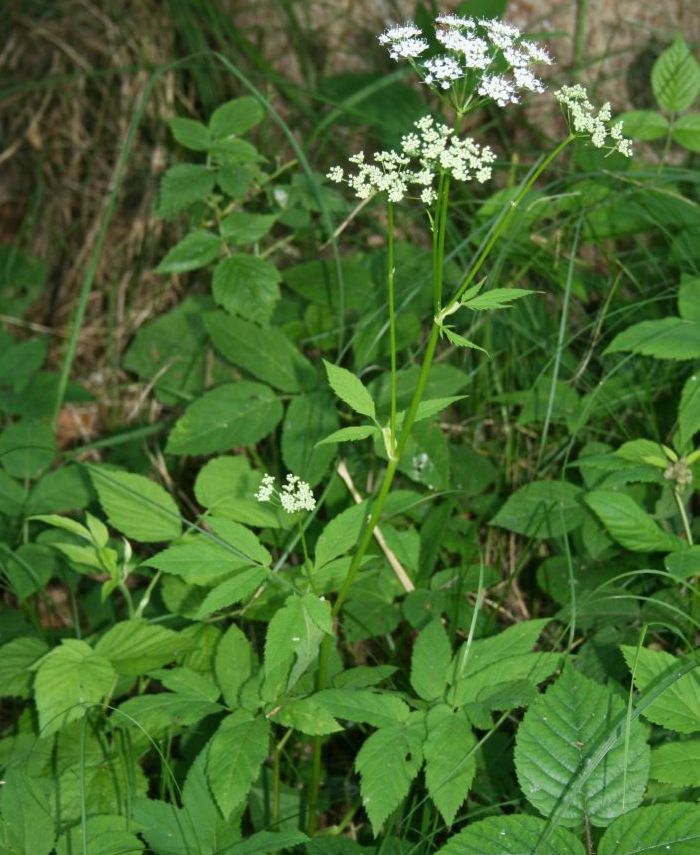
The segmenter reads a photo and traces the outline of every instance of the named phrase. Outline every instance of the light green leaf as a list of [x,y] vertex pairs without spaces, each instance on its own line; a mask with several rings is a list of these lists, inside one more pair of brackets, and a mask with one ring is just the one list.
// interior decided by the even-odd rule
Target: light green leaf
[[138,855],[144,851],[144,845],[135,835],[134,823],[124,816],[114,815],[97,815],[88,817],[85,822],[84,835],[82,822],[72,827],[60,837],[56,849],[56,855],[75,855],[82,852],[88,852],[92,855]]
[[242,253],[234,253],[219,261],[214,271],[212,287],[215,301],[227,311],[265,326],[270,320],[276,304],[280,297],[278,284],[281,277],[276,267],[270,262],[256,256]]
[[628,495],[614,491],[599,490],[588,493],[585,497],[585,502],[600,519],[611,537],[627,549],[637,552],[652,552],[656,551],[669,552],[679,550],[683,544],[677,537],[666,532]]
[[249,641],[238,626],[231,624],[220,640],[216,649],[214,664],[214,673],[218,684],[222,692],[224,699],[229,707],[235,709],[238,705],[240,688],[251,675],[255,664],[254,654]]
[[600,842],[598,850],[599,855],[696,855],[700,848],[700,807],[696,804],[686,803],[660,804],[636,809],[615,820],[606,831]]
[[260,768],[267,755],[270,726],[268,720],[262,717],[254,718],[244,710],[239,710],[222,720],[216,732],[209,742],[207,765],[207,777],[216,801],[225,818],[229,817],[235,808],[242,803],[258,776]]
[[684,39],[679,34],[674,41],[657,59],[652,69],[651,80],[653,93],[660,107],[669,112],[683,112],[690,107],[700,92],[700,68]]
[[29,518],[38,521],[59,529],[67,531],[91,543],[91,536],[89,531],[86,526],[69,517],[65,517],[57,514],[38,514]]
[[700,545],[695,545],[685,550],[679,551],[665,556],[664,563],[667,570],[678,579],[689,579],[700,573]]
[[181,117],[173,117],[168,120],[168,124],[175,139],[182,146],[192,151],[207,151],[210,146],[213,138],[205,125],[198,121]]
[[678,308],[681,318],[689,321],[700,322],[700,277],[691,277],[683,274],[680,285],[678,295]]
[[326,435],[337,427],[338,423],[336,411],[331,398],[325,392],[316,392],[295,398],[287,409],[283,423],[281,447],[283,460],[288,470],[300,477],[314,487],[323,479],[335,455],[335,449],[316,447],[329,439]]
[[31,675],[31,666],[49,651],[45,642],[38,638],[30,636],[26,636],[13,639],[0,648],[0,697],[15,697],[26,698],[30,696]]
[[195,202],[204,200],[213,190],[216,176],[215,172],[204,165],[188,164],[179,164],[170,168],[163,176],[160,184],[157,208],[158,215],[165,219],[171,219]]
[[430,701],[437,699],[443,694],[447,684],[447,672],[452,658],[452,654],[448,637],[443,627],[442,622],[438,619],[431,622],[419,634],[414,644],[412,653],[410,678],[411,684],[418,695],[425,700]]
[[55,840],[54,823],[49,810],[51,799],[50,791],[43,780],[31,777],[24,768],[13,768],[5,772],[2,790],[2,814],[0,818],[0,852],[4,855],[49,855],[53,850]]
[[314,700],[321,704],[333,717],[360,723],[368,724],[374,727],[387,727],[405,722],[409,715],[409,709],[405,702],[398,697],[388,694],[384,694],[364,689],[346,688],[322,690],[314,695]]
[[95,646],[95,652],[109,660],[117,673],[126,676],[138,676],[173,661],[191,647],[177,632],[155,624],[150,624],[142,620],[134,619],[114,624],[99,640]]
[[202,468],[196,478],[194,489],[196,500],[214,515],[254,526],[275,528],[287,526],[290,518],[288,514],[268,503],[260,503],[254,498],[263,474],[252,470],[246,458],[240,456],[223,456],[211,459]]
[[220,238],[208,231],[198,230],[190,233],[168,252],[156,269],[156,272],[166,274],[176,274],[191,271],[204,267],[217,258],[222,243]]
[[252,445],[271,433],[282,419],[283,408],[275,393],[268,387],[261,384],[247,381],[241,381],[235,384],[224,384],[207,393],[188,407],[170,433],[166,450],[174,454],[205,454],[229,450],[238,446]]
[[34,479],[50,466],[56,453],[56,443],[53,430],[47,425],[34,419],[23,419],[9,425],[0,434],[0,464],[8,474],[19,479]]
[[[429,419],[438,414],[448,407],[457,402],[466,398],[466,395],[455,396],[425,400],[420,402],[417,409],[414,422],[418,422]],[[402,424],[404,412],[398,414],[397,421]]]
[[585,847],[569,830],[556,828],[547,841],[542,842],[546,825],[545,821],[535,816],[523,815],[505,815],[492,817],[469,824],[466,828],[451,838],[435,855],[536,855],[585,855]]
[[676,120],[673,126],[672,136],[675,142],[676,142],[688,150],[696,153],[700,152],[700,114],[696,113],[683,115]]
[[686,740],[667,743],[652,748],[650,778],[679,787],[700,787],[700,738]]
[[143,829],[142,833],[151,849],[161,855],[189,855],[202,852],[202,855],[210,855],[212,849],[203,849],[201,842],[202,833],[198,823],[198,817],[189,815],[188,812],[170,803],[145,798],[135,800],[132,807],[132,817]]
[[157,542],[169,540],[179,537],[181,530],[181,519],[176,503],[163,487],[143,476],[91,465],[89,469],[90,476],[97,491],[100,503],[111,525],[126,536],[140,542]]
[[358,426],[352,426],[340,429],[330,434],[316,443],[317,445],[332,444],[349,441],[358,441],[381,433],[379,428],[373,425],[362,425]]
[[476,761],[475,754],[470,754],[477,744],[470,723],[462,712],[453,710],[443,704],[429,710],[426,722],[428,734],[424,747],[426,765],[425,774],[428,791],[448,827],[452,824],[459,809],[466,798],[476,771]]
[[658,112],[650,110],[640,110],[622,113],[616,118],[623,123],[623,131],[625,136],[635,140],[649,141],[664,138],[669,130],[669,123],[665,116]]
[[527,289],[513,288],[494,288],[489,291],[481,293],[463,302],[464,306],[475,311],[485,311],[509,308],[514,302],[535,292]]
[[[697,668],[674,681],[657,699],[644,709],[643,714],[647,719],[670,730],[688,734],[700,731],[700,675]],[[621,645],[620,649],[632,674],[635,686],[641,691],[672,673],[678,667],[681,660],[667,652]]]
[[315,565],[317,570],[335,558],[349,551],[357,541],[369,506],[366,500],[343,511],[326,524],[316,544]]
[[149,673],[149,677],[158,680],[167,690],[183,695],[187,695],[199,701],[204,701],[215,704],[220,695],[220,691],[210,674],[202,674],[186,666],[166,669],[155,669]]
[[220,712],[223,706],[203,698],[199,692],[163,692],[132,697],[119,705],[117,714],[113,716],[114,725],[123,728],[135,727],[138,732],[147,733],[150,738],[157,739],[174,729],[189,727],[207,716]]
[[322,704],[318,703],[313,696],[301,699],[294,699],[282,705],[275,715],[273,720],[286,727],[291,727],[307,735],[324,735],[344,730]]
[[256,563],[268,567],[272,562],[271,554],[254,533],[244,526],[234,521],[212,515],[208,521],[209,526],[215,535],[223,542],[222,548],[227,548],[229,554],[233,553],[245,558],[250,563]]
[[371,395],[360,379],[346,369],[324,360],[328,381],[335,394],[354,411],[359,414],[367,416],[374,420],[376,416],[374,402]]
[[559,537],[579,527],[584,519],[584,510],[580,502],[582,491],[578,486],[564,481],[537,481],[523,486],[510,496],[490,523],[530,537],[547,538]]
[[669,317],[658,320],[643,321],[624,330],[615,337],[603,353],[631,352],[652,357],[657,359],[684,360],[700,358],[700,321],[688,321],[681,318]]
[[209,128],[213,136],[218,139],[234,135],[238,136],[246,132],[260,122],[265,114],[263,107],[255,97],[245,96],[227,102],[216,109],[210,119]]
[[98,704],[114,685],[117,675],[108,659],[96,653],[86,642],[76,639],[63,639],[61,645],[55,648],[38,663],[34,685],[35,699],[38,712],[41,735],[45,737],[59,730],[67,723],[82,718],[91,706]]
[[228,242],[236,245],[256,243],[267,234],[274,224],[277,218],[275,214],[257,214],[244,211],[236,211],[222,219],[219,225],[222,237]]
[[0,469],[0,513],[16,516],[20,514],[23,510],[25,498],[25,491],[21,485],[7,474],[4,470]]
[[197,612],[197,619],[203,620],[216,611],[227,608],[236,603],[244,601],[254,593],[267,577],[268,573],[264,568],[254,566],[242,569],[233,576],[217,585],[213,590],[208,593]]
[[[586,819],[596,826],[607,826],[613,819],[641,802],[647,782],[650,755],[643,726],[635,719],[625,725],[626,704],[618,695],[569,667],[551,687],[528,709],[518,730],[515,751],[515,763],[519,783],[529,802],[546,817],[557,809],[558,821],[565,826],[577,826]],[[618,727],[618,738],[596,767],[590,760],[595,752]]]
[[412,781],[417,776],[423,761],[421,734],[418,729],[403,725],[395,725],[378,730],[366,740],[356,757],[355,766],[361,777],[362,802],[371,824],[374,836],[377,836],[383,823],[407,795]]
[[488,355],[487,351],[462,335],[455,332],[450,326],[442,326],[440,332],[455,346],[478,350]]
[[280,852],[284,849],[295,847],[309,841],[308,837],[300,831],[289,830],[280,832],[262,831],[255,834],[245,840],[235,844],[226,851],[231,855],[266,855],[273,852]]
[[206,538],[201,538],[193,542],[170,547],[147,559],[145,563],[165,573],[179,576],[190,584],[203,585],[217,584],[236,571],[241,571],[253,562],[236,550],[228,550],[224,546]]

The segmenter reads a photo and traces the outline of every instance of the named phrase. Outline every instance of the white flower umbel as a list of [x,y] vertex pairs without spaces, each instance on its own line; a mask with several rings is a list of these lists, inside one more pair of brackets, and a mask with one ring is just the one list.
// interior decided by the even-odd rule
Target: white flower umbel
[[611,124],[611,107],[608,102],[604,103],[597,112],[594,106],[589,99],[588,94],[583,86],[577,84],[569,86],[564,86],[553,94],[556,99],[566,111],[570,127],[573,133],[580,136],[589,136],[594,147],[608,149],[610,153],[616,151],[628,157],[632,157],[632,146],[631,141],[623,136],[623,127],[621,122]]
[[282,487],[281,491],[276,489],[274,476],[265,474],[255,497],[259,502],[266,502],[271,501],[273,496],[277,497],[282,507],[286,512],[291,514],[301,511],[313,511],[317,506],[310,485],[295,475],[289,473],[286,477],[286,482]]
[[425,35],[414,22],[388,28],[379,38],[380,43],[387,47],[391,58],[408,60],[426,84],[444,94],[448,93],[453,106],[462,114],[492,100],[500,106],[518,102],[520,91],[542,92],[545,86],[529,67],[536,64],[552,64],[552,58],[545,48],[525,38],[518,28],[498,20],[470,18],[454,14],[443,14],[436,17],[434,23],[434,35],[443,52],[428,57],[429,43]]
[[491,176],[495,153],[487,146],[481,146],[469,138],[461,139],[446,125],[436,122],[430,115],[418,120],[414,125],[415,131],[402,136],[400,151],[381,151],[374,154],[370,163],[362,152],[349,158],[350,163],[357,168],[357,172],[346,174],[342,167],[335,166],[326,174],[330,181],[337,183],[346,183],[359,198],[366,199],[385,191],[390,202],[400,202],[414,186],[422,202],[426,205],[432,204],[437,196],[433,187],[438,173],[445,172],[458,181],[474,180],[480,183],[487,181]]

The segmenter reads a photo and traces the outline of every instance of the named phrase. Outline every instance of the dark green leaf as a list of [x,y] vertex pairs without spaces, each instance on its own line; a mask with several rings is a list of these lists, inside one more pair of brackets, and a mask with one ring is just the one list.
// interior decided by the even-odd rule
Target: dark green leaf
[[198,230],[189,234],[167,253],[156,269],[156,272],[173,274],[187,272],[201,268],[209,264],[218,256],[221,245],[221,239],[212,233],[204,230]]
[[195,202],[204,200],[213,190],[216,176],[215,172],[203,165],[187,164],[180,164],[170,168],[161,179],[157,209],[157,213],[165,219],[171,219]]
[[636,809],[615,820],[603,835],[598,849],[599,855],[695,855],[700,849],[700,808],[697,804],[685,803],[659,804]]
[[253,255],[237,253],[225,258],[218,263],[214,271],[213,282],[213,294],[217,304],[229,312],[264,325],[269,322],[280,295],[279,287],[280,275],[275,266],[268,261]]

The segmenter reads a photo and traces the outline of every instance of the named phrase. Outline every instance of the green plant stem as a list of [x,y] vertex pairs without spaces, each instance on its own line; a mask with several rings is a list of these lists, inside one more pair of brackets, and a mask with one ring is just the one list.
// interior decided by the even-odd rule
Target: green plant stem
[[293,732],[293,728],[290,728],[275,746],[273,752],[273,790],[271,816],[273,826],[279,822],[280,814],[280,795],[281,791],[280,780],[280,761],[281,753],[288,740]]
[[394,285],[395,271],[394,248],[394,203],[388,200],[387,205],[387,279],[389,322],[390,354],[391,394],[390,415],[390,447],[392,455],[396,447],[397,384],[397,361],[395,305],[395,289]]
[[572,68],[575,78],[578,78],[578,73],[585,64],[585,55],[587,23],[588,10],[589,0],[577,0],[576,7]]
[[305,535],[305,531],[300,520],[297,521],[297,522],[304,559],[304,568],[309,584],[310,590],[315,594],[317,593],[313,578],[313,566],[309,556]]
[[673,492],[675,502],[679,513],[686,538],[689,546],[694,546],[694,541],[690,524],[681,493],[678,489],[674,489]]

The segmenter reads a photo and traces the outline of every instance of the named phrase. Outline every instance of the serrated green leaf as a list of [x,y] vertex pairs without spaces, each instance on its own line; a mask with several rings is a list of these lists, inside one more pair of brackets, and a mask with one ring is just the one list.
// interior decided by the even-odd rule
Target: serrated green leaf
[[214,271],[212,287],[215,302],[228,312],[263,325],[269,322],[280,295],[278,284],[281,277],[276,267],[271,262],[253,255],[241,253],[234,253],[219,261]]
[[88,471],[98,494],[100,503],[108,518],[108,523],[129,538],[146,543],[170,540],[179,537],[181,530],[181,521],[179,511],[174,500],[164,488],[143,476],[136,474],[113,470],[91,465]]
[[687,549],[670,554],[664,557],[664,563],[667,570],[678,579],[689,579],[700,573],[700,545],[695,545]]
[[320,690],[314,695],[314,699],[336,718],[368,724],[375,727],[386,727],[405,722],[409,714],[409,709],[405,702],[396,696],[371,691],[366,689],[346,688]]
[[287,409],[283,423],[281,448],[283,460],[288,470],[301,478],[314,487],[323,479],[335,455],[335,449],[318,447],[328,440],[328,433],[338,426],[337,414],[331,398],[325,392],[317,392],[295,398]]
[[670,784],[676,787],[700,787],[700,738],[686,740],[667,743],[652,748],[651,759],[650,778]]
[[268,720],[262,717],[252,718],[249,713],[240,710],[223,719],[214,735],[210,740],[207,763],[207,777],[216,801],[225,818],[229,817],[235,808],[244,800],[258,776],[260,768],[267,755],[270,726]]
[[684,543],[673,535],[666,532],[628,495],[614,491],[598,490],[588,493],[585,497],[585,502],[600,519],[611,537],[627,549],[637,552],[670,552],[679,550]]
[[[665,689],[662,694],[643,710],[643,714],[645,718],[670,730],[688,734],[700,731],[700,674],[697,668],[678,679]],[[641,691],[672,673],[678,666],[681,660],[667,652],[621,645],[620,649],[632,674],[635,686]]]
[[88,852],[92,855],[138,855],[144,851],[144,844],[134,834],[134,823],[124,816],[114,815],[99,815],[86,818],[84,827],[82,823],[71,828],[59,838],[56,849],[56,855],[73,855],[80,852]]
[[0,817],[0,850],[3,855],[49,855],[53,850],[55,840],[54,823],[48,807],[51,803],[50,791],[44,780],[31,777],[23,768],[12,768],[5,773],[2,790],[2,813]]
[[115,725],[122,728],[134,728],[141,733],[147,733],[150,738],[157,739],[175,729],[188,727],[208,716],[222,711],[222,705],[203,699],[200,693],[160,692],[158,693],[133,697],[120,704],[118,711],[113,720]]
[[349,551],[357,542],[368,508],[368,504],[366,500],[343,511],[326,524],[316,544],[315,557],[315,566],[317,570],[332,560]]
[[0,647],[0,697],[18,697],[25,698],[29,697],[32,673],[30,669],[48,650],[46,643],[40,639],[32,636],[24,636],[12,640]]
[[651,80],[653,93],[660,107],[669,112],[683,112],[690,107],[700,92],[700,68],[684,39],[679,35],[674,41],[657,59],[652,69]]
[[380,435],[380,429],[373,425],[362,425],[360,426],[351,426],[337,430],[317,442],[316,445],[333,444],[349,441],[357,441],[365,439],[371,436]]
[[[157,800],[143,798],[135,800],[132,806],[133,819],[143,828],[142,834],[151,848],[160,855],[189,855],[202,850],[201,839],[201,831],[198,827],[197,818],[188,816],[187,812],[173,804]],[[204,850],[207,854],[212,850]]]
[[230,855],[267,855],[272,852],[280,852],[285,848],[293,848],[306,842],[310,839],[300,831],[289,830],[280,832],[262,831],[255,834],[245,840],[235,844],[227,850]]
[[462,305],[474,311],[485,311],[509,308],[516,301],[536,292],[528,289],[512,288],[496,288],[462,301]]
[[214,663],[214,671],[216,679],[227,705],[231,708],[237,708],[240,688],[251,675],[254,667],[254,655],[250,643],[240,628],[233,623],[226,631],[217,645]]
[[291,727],[307,735],[325,735],[344,730],[341,726],[322,704],[318,703],[313,696],[301,699],[294,699],[282,705],[275,715],[273,720],[287,727]]
[[189,584],[202,585],[215,585],[238,571],[243,571],[254,562],[236,550],[228,550],[222,545],[207,538],[201,538],[194,542],[175,545],[159,552],[147,559],[144,563],[165,573],[180,576]]
[[220,691],[210,674],[204,675],[185,666],[166,669],[155,669],[149,672],[149,677],[159,681],[169,691],[183,695],[189,696],[198,701],[213,703],[217,701],[220,695]]
[[426,785],[429,793],[445,822],[448,826],[452,824],[459,809],[465,800],[474,778],[476,770],[476,758],[472,751],[477,744],[470,723],[461,711],[455,711],[444,705],[440,705],[430,710],[426,719],[427,737],[424,745]]
[[622,121],[624,135],[632,139],[647,141],[655,140],[665,137],[669,128],[669,123],[665,116],[655,111],[649,110],[637,110],[623,113],[617,117],[617,121]]
[[34,685],[35,699],[38,712],[41,735],[45,737],[61,729],[65,724],[83,717],[91,707],[101,702],[104,696],[112,689],[117,675],[108,659],[96,653],[86,642],[76,639],[63,639],[62,643],[45,656],[37,665]]
[[530,537],[547,538],[558,537],[579,527],[584,519],[584,510],[580,502],[583,490],[575,485],[564,481],[537,481],[523,486],[510,496],[490,523]]
[[376,418],[375,405],[371,395],[360,379],[346,369],[324,360],[328,381],[335,394],[354,411],[359,414],[364,415],[374,420]]
[[53,430],[47,425],[34,419],[22,419],[7,426],[0,434],[0,465],[12,476],[22,480],[34,479],[50,466],[56,453],[56,443]]
[[266,579],[268,574],[264,568],[258,567],[243,568],[232,577],[220,583],[207,594],[197,611],[197,619],[202,620],[217,611],[227,608],[236,603],[244,601],[254,593]]
[[206,126],[199,121],[181,117],[173,117],[168,120],[168,124],[175,139],[182,146],[192,151],[207,151],[211,144],[212,140],[212,136]]
[[466,828],[451,838],[435,855],[585,855],[585,847],[572,833],[565,829],[556,828],[547,842],[541,842],[546,826],[545,821],[537,817],[526,815],[507,815],[492,817],[469,824]]
[[449,639],[440,620],[434,620],[425,627],[419,634],[414,644],[412,653],[410,678],[411,684],[418,695],[425,700],[431,701],[441,697],[447,685],[448,670],[452,657]]
[[672,135],[673,140],[688,150],[696,153],[700,152],[700,114],[695,113],[688,114],[677,119],[673,126]]
[[265,236],[275,223],[277,216],[273,214],[257,214],[244,211],[236,211],[222,219],[219,225],[221,235],[229,243],[237,245],[255,243]]
[[440,332],[455,346],[478,350],[488,355],[487,351],[462,335],[456,332],[450,327],[446,326],[442,326]]
[[222,244],[220,238],[208,231],[200,230],[190,233],[168,252],[156,269],[156,272],[166,274],[174,274],[186,272],[202,268],[217,258]]
[[163,176],[160,183],[157,210],[158,215],[165,219],[172,219],[192,204],[204,200],[213,190],[217,174],[204,165],[188,164],[179,164],[170,168]]
[[628,328],[617,335],[603,353],[631,352],[659,359],[678,360],[688,360],[700,357],[700,321],[687,321],[681,318],[668,317],[658,320],[643,321]]
[[636,809],[615,820],[606,831],[601,839],[598,850],[599,855],[668,855],[695,855],[700,849],[700,808],[697,804],[685,803],[660,804]]
[[[596,826],[607,826],[613,819],[641,802],[647,782],[650,756],[644,728],[636,719],[631,721],[628,729],[621,728],[618,738],[596,767],[592,767],[591,758],[595,751],[625,718],[626,703],[616,694],[569,667],[549,689],[528,709],[518,730],[515,751],[515,764],[520,786],[529,802],[546,817],[557,809],[559,822],[566,826],[579,825],[585,818]],[[562,802],[562,793],[568,797]]]
[[239,446],[252,445],[272,433],[282,419],[283,408],[276,394],[268,387],[259,383],[241,381],[235,384],[224,384],[207,393],[190,405],[171,431],[166,449],[168,453],[201,455],[230,450]]
[[109,660],[116,672],[125,676],[138,676],[173,661],[190,647],[178,632],[137,619],[115,623],[98,641],[95,646],[95,652]]
[[692,277],[684,275],[681,280],[678,295],[678,310],[682,319],[690,321],[700,322],[700,277]]
[[209,129],[214,137],[218,139],[234,135],[238,136],[246,132],[260,122],[265,114],[263,107],[255,97],[245,96],[227,102],[216,109],[210,118]]

